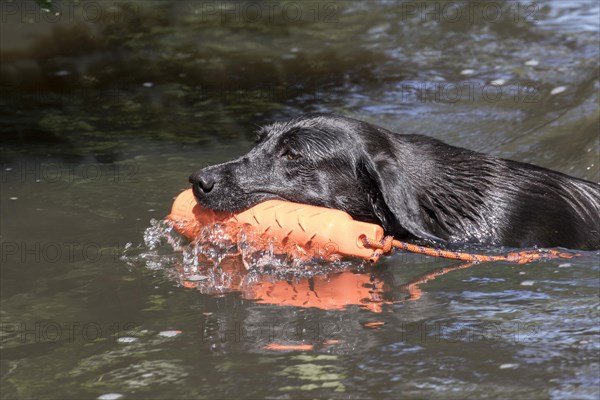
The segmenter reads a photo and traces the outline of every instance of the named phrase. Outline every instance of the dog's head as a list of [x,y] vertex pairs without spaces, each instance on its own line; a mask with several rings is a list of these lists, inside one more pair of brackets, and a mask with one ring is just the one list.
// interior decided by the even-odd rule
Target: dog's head
[[235,160],[202,169],[192,174],[189,179],[198,202],[208,208],[225,211],[241,211],[265,200],[278,199],[344,210],[357,220],[379,223],[388,231],[398,234],[407,233],[420,237],[432,237],[418,220],[417,202],[409,185],[410,173],[403,165],[410,165],[417,155],[394,140],[394,134],[381,128],[354,119],[326,114],[308,114],[284,123],[275,123],[259,129],[256,145],[249,153]]

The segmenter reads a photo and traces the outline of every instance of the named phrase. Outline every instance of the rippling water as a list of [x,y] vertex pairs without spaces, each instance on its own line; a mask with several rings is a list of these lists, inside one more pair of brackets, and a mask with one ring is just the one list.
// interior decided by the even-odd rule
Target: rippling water
[[51,20],[33,4],[2,2],[0,86],[1,233],[1,398],[193,398],[197,397],[344,398],[597,398],[599,394],[599,253],[594,251],[572,260],[550,260],[524,265],[485,263],[474,266],[398,252],[372,266],[355,260],[305,260],[255,248],[252,234],[214,244],[227,233],[223,226],[213,226],[197,244],[182,239],[163,221],[176,194],[187,187],[187,175],[197,168],[239,156],[251,147],[256,125],[311,111],[332,111],[376,123],[398,132],[428,134],[453,144],[540,165],[599,182],[599,5],[596,1],[478,2],[471,11],[461,2],[283,2],[269,15],[266,1],[257,17],[245,2],[156,2],[98,3],[83,1],[77,5],[55,4],[63,14]]

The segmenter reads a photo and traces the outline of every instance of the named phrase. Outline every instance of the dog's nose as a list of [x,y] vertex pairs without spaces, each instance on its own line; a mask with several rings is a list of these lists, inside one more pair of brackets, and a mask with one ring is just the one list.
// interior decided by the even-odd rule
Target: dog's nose
[[189,182],[191,183],[204,193],[209,193],[213,188],[215,183],[215,179],[207,174],[195,173],[189,176]]
[[207,193],[211,191],[214,186],[215,182],[213,178],[211,177],[201,176],[198,182],[198,184],[204,193]]

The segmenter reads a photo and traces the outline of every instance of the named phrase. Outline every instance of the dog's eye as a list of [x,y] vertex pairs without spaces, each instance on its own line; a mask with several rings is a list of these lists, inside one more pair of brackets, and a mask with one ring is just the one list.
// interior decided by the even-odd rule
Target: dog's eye
[[285,151],[282,156],[286,158],[287,160],[292,161],[301,158],[301,155],[289,149]]

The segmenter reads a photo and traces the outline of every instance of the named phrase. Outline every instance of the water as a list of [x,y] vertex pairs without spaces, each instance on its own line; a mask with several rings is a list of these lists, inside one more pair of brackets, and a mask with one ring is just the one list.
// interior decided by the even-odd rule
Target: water
[[[300,261],[268,252],[254,252],[251,237],[234,246],[193,245],[181,239],[162,222],[176,194],[188,187],[187,176],[195,169],[240,155],[251,147],[256,125],[311,111],[332,111],[376,123],[396,131],[425,133],[454,144],[555,169],[579,177],[599,182],[598,4],[592,1],[482,2],[470,19],[466,10],[454,21],[454,2],[435,2],[426,17],[412,2],[385,1],[368,5],[356,2],[293,3],[253,20],[251,9],[220,2],[227,15],[210,8],[212,3],[129,2],[100,4],[97,18],[86,1],[50,21],[30,3],[26,9],[2,3],[6,23],[0,25],[1,141],[1,369],[1,398],[137,398],[263,398],[429,398],[597,398],[600,393],[599,338],[599,259],[597,251],[572,260],[552,260],[523,265],[487,263],[469,267],[452,261],[395,252],[373,266],[357,261]],[[302,10],[302,18],[291,17],[295,6]]]

